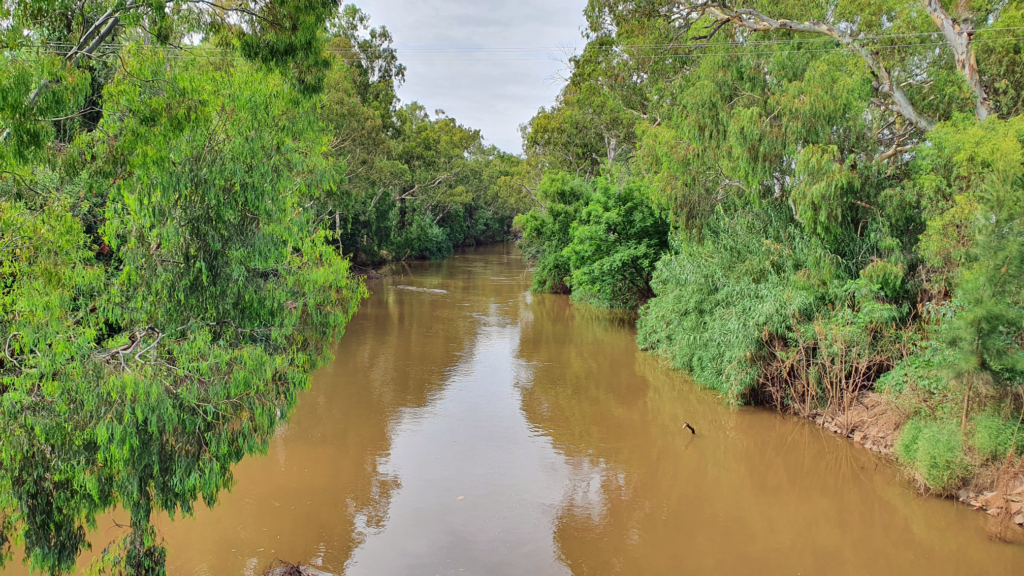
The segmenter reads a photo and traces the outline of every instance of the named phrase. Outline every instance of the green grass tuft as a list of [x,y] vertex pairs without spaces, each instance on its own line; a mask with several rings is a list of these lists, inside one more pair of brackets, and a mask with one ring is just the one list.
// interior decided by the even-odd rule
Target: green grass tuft
[[994,460],[1005,458],[1013,444],[1015,454],[1024,453],[1024,441],[1018,433],[1015,441],[1015,432],[1017,428],[1017,419],[1007,420],[996,414],[988,413],[977,416],[974,420],[974,432],[971,442],[981,457],[988,460]]
[[904,427],[895,448],[897,456],[901,462],[911,467],[920,474],[930,487],[939,492],[953,491],[970,472],[970,466],[964,455],[960,431],[955,422],[944,420],[927,420],[916,418],[908,422]]

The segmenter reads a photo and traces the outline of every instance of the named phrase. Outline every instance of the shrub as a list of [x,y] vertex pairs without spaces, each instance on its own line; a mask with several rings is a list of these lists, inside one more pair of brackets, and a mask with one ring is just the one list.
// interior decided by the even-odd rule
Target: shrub
[[527,259],[534,263],[532,290],[537,292],[569,293],[567,281],[571,273],[569,258],[562,252],[571,242],[571,230],[584,206],[588,203],[592,193],[591,186],[583,180],[558,172],[550,172],[544,176],[538,188],[538,196],[544,204],[544,208],[536,208],[515,218],[514,225],[521,235],[519,245]]
[[895,365],[893,369],[878,379],[874,388],[879,392],[886,393],[894,397],[909,391],[934,395],[946,392],[949,386],[949,376],[942,370],[943,364],[947,362],[948,351],[941,345],[932,341],[919,342],[913,353]]
[[638,343],[643,349],[656,351],[668,357],[676,368],[691,373],[700,384],[716,390],[736,402],[742,401],[757,384],[765,334],[789,336],[796,318],[814,318],[816,295],[823,283],[820,275],[807,272],[807,262],[812,248],[798,232],[788,227],[773,226],[778,212],[760,211],[739,214],[731,219],[721,214],[706,224],[702,241],[685,240],[680,243],[675,254],[667,255],[658,265],[652,284],[657,296],[642,309],[638,325]]
[[654,209],[647,187],[635,181],[617,187],[606,179],[598,179],[594,195],[571,228],[571,243],[563,250],[571,268],[570,282],[574,298],[611,308],[635,309],[654,295],[650,285],[656,263],[668,249],[670,228],[667,220]]
[[418,259],[423,258],[433,260],[439,260],[449,257],[453,252],[453,246],[444,229],[439,226],[431,220],[417,215],[412,226],[403,231],[396,243],[395,254],[402,259],[409,258]]

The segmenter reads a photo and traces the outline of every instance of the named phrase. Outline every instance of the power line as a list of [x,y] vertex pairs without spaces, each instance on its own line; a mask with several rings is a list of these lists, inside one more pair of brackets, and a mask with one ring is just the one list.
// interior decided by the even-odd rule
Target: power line
[[[635,56],[631,57],[640,60],[655,60],[685,58],[697,58],[717,56],[747,56],[780,54],[845,52],[850,49],[844,46],[827,48],[811,48],[787,50],[736,51],[714,52],[697,52],[682,54],[660,54]],[[231,60],[241,60],[246,59],[231,50],[227,49],[213,49],[197,47],[195,53],[189,54],[190,50],[171,47],[160,47],[155,49],[163,50],[169,56],[175,58],[197,58]],[[465,59],[436,59],[423,59],[403,60],[403,63],[478,63],[501,62],[549,62],[554,58],[487,58]],[[889,50],[905,48],[928,48],[948,46],[946,42],[937,42],[866,46],[870,50]],[[1024,36],[994,39],[976,39],[972,43],[985,43],[1024,40]],[[63,51],[56,49],[54,44],[32,46],[42,48],[46,53],[63,54]],[[603,56],[584,57],[579,55],[575,60],[580,61],[596,61],[605,60]],[[364,59],[356,57],[339,59],[347,63],[361,63]],[[123,44],[104,45],[104,49],[119,49],[128,46]],[[347,54],[351,51],[327,50],[333,54]],[[789,44],[786,42],[778,42],[773,45]],[[715,45],[701,47],[712,49]]]
[[[433,48],[402,48],[396,49],[401,53],[470,52],[534,52],[558,50],[580,50],[593,49],[616,50],[639,48],[657,49],[680,48],[688,47],[686,43],[671,43],[669,44],[629,44],[618,46],[599,46],[569,47],[565,46],[555,47],[529,47],[483,48],[459,47],[447,48],[443,47]],[[713,46],[750,46],[825,42],[828,43],[839,42],[835,39],[830,37],[821,37],[817,38],[796,38],[785,40],[754,40],[732,41],[717,41],[707,44]],[[918,37],[929,37],[942,36],[942,31],[930,32],[879,35],[852,37],[856,42]],[[976,30],[975,34],[983,33],[1024,30],[1024,27],[1006,27],[1004,28],[989,28]]]
[[[565,51],[581,51],[597,49],[612,51],[620,51],[634,49],[658,49],[687,48],[688,44],[680,43],[670,44],[630,44],[618,46],[550,47],[512,47],[498,48],[452,47],[396,48],[398,54],[490,53],[519,53]],[[839,41],[829,37],[819,38],[796,38],[783,40],[777,39],[767,40],[718,41],[701,46],[764,46],[812,43],[834,43]],[[852,38],[857,42],[919,37],[932,37],[942,35],[942,32],[927,32],[863,36]],[[1004,28],[988,28],[976,30],[975,34],[1023,30],[1024,27],[1008,27]],[[22,45],[26,47],[41,47],[50,46],[71,48],[73,44],[60,42],[53,42],[44,44]],[[1020,40],[1018,37],[992,39],[973,39],[974,43],[993,41]],[[888,46],[901,47],[927,46],[931,43],[907,43]],[[207,51],[233,52],[231,49],[216,49],[195,47]],[[123,47],[125,44],[109,44],[110,47]],[[872,48],[889,47],[886,45],[879,45]]]

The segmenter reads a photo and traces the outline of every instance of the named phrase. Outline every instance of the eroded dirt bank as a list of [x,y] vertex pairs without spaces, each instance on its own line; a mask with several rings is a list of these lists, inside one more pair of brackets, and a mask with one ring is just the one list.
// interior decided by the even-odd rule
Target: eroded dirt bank
[[[990,536],[1008,542],[1024,544],[1024,458],[1014,460],[1012,457],[999,464],[986,464],[975,467],[969,483],[954,496],[960,502],[989,515],[987,529]],[[895,461],[894,447],[906,418],[894,404],[877,393],[869,392],[860,395],[845,416],[831,416],[818,413],[807,417],[820,426],[836,434],[846,437],[883,457]],[[911,481],[924,494],[932,493],[924,480],[918,473],[908,473]]]

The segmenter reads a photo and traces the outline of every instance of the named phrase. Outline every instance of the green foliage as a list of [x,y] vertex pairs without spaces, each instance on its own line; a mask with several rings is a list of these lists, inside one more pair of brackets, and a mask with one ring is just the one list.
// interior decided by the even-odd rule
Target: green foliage
[[[932,341],[925,341],[911,354],[901,361],[890,371],[880,377],[875,386],[876,390],[895,396],[908,392],[919,392],[933,397],[947,392],[949,388],[948,373],[942,369],[948,361],[946,357],[948,351],[939,343]],[[929,406],[928,400],[920,399],[916,403]]]
[[943,339],[956,353],[956,370],[965,373],[981,370],[995,377],[998,383],[1008,385],[1024,382],[1024,235],[1024,216],[1021,212],[1024,199],[1024,190],[1018,177],[1012,182],[994,180],[982,193],[982,208],[979,215],[983,219],[968,255],[968,262],[957,270],[954,282],[956,315],[944,324]]
[[[481,135],[441,113],[432,119],[417,103],[399,108],[395,91],[405,77],[387,29],[369,28],[365,13],[324,0],[280,0],[218,4],[186,0],[174,3],[32,1],[0,4],[0,29],[5,47],[0,75],[0,347],[0,561],[9,556],[11,542],[24,547],[28,566],[56,575],[72,570],[98,515],[116,505],[130,513],[131,529],[124,539],[106,546],[94,569],[102,574],[164,574],[166,553],[151,524],[152,513],[191,515],[200,499],[211,507],[232,481],[231,467],[245,456],[264,452],[314,371],[330,359],[330,350],[367,291],[350,272],[351,262],[376,263],[394,256],[444,258],[458,245],[505,239],[513,216],[528,206],[529,189],[510,184],[522,170],[520,160],[483,145]],[[78,52],[61,57],[53,51],[77,45]],[[103,50],[80,54],[92,42]]]
[[[400,107],[395,92],[405,75],[386,29],[369,28],[366,13],[323,0],[281,0],[224,4],[42,0],[0,4],[0,28],[5,48],[0,76],[0,423],[0,550],[6,558],[12,541],[24,546],[28,565],[45,573],[65,573],[74,566],[97,515],[117,505],[131,514],[131,533],[106,548],[94,569],[108,574],[163,574],[166,553],[150,523],[153,512],[190,515],[199,499],[211,506],[232,482],[231,467],[246,455],[263,452],[315,369],[324,364],[367,290],[350,272],[351,262],[376,263],[395,257],[443,258],[459,245],[505,239],[514,216],[530,205],[530,189],[517,185],[523,161],[483,145],[481,135],[439,112],[433,119],[418,103]],[[77,44],[79,51],[62,58],[52,52]],[[76,57],[91,42],[103,49]]]
[[396,254],[403,260],[410,257],[437,260],[443,259],[451,255],[453,250],[453,244],[443,229],[431,220],[415,215],[413,224],[404,230],[395,243]]
[[332,63],[324,52],[325,38],[324,30],[327,22],[337,11],[337,0],[272,0],[256,4],[253,8],[255,26],[250,28],[238,27],[236,32],[239,51],[245,57],[288,72],[301,92],[309,94],[321,92],[324,84],[324,76]]
[[1019,428],[1019,419],[1005,419],[995,413],[984,413],[973,418],[974,432],[970,441],[981,457],[988,460],[996,460],[1005,459],[1007,455],[1011,453],[1011,447],[1014,454],[1024,453],[1024,436]]
[[559,172],[548,172],[538,186],[538,196],[544,207],[536,208],[525,214],[516,217],[514,223],[521,235],[520,247],[526,257],[535,263],[532,280],[534,290],[540,292],[569,293],[567,280],[572,273],[570,259],[564,252],[571,242],[571,233],[573,224],[589,201],[592,194],[591,188],[584,180]]
[[970,466],[964,456],[960,430],[955,422],[948,420],[935,420],[915,418],[905,424],[895,447],[895,452],[900,461],[919,473],[931,488],[940,493],[949,493],[957,489],[962,481],[970,473]]
[[684,238],[678,242],[675,253],[667,256],[659,263],[652,285],[658,296],[642,308],[638,328],[638,343],[641,348],[658,352],[668,357],[676,368],[691,373],[698,382],[717,391],[735,402],[744,401],[756,385],[759,374],[760,351],[764,348],[764,334],[790,335],[795,323],[814,317],[820,294],[829,279],[811,266],[820,248],[795,229],[769,227],[773,218],[785,217],[782,209],[771,212],[742,213],[731,219],[721,212],[706,223],[702,239]]
[[[564,279],[576,298],[626,301],[612,287],[626,263],[644,265],[662,253],[651,283],[655,297],[640,310],[638,344],[660,354],[733,402],[755,401],[806,414],[846,411],[859,393],[875,387],[913,415],[951,421],[1003,401],[1024,377],[1024,296],[1020,205],[1024,170],[1020,109],[1022,44],[1010,30],[1022,23],[1022,3],[971,2],[945,9],[976,24],[972,47],[990,103],[979,95],[920,1],[811,3],[794,0],[724,3],[604,0],[589,0],[586,10],[588,46],[571,64],[571,77],[553,107],[543,109],[524,129],[525,162],[547,176],[556,170],[574,172],[589,182],[614,175],[623,190],[640,189],[668,214],[675,230],[672,245],[634,253],[619,244],[606,218],[619,212],[590,199],[563,219],[577,222],[567,230],[557,219],[567,204],[550,204],[516,220],[525,253],[536,261],[535,288],[551,289]],[[904,458],[938,488],[951,487],[965,470],[964,444],[945,425],[917,423],[907,437]],[[851,38],[775,28],[780,18],[827,25]],[[743,18],[725,13],[746,8]]]
[[328,28],[330,32],[347,42],[334,44],[333,48],[347,57],[355,74],[354,88],[360,100],[383,119],[388,130],[393,128],[392,118],[398,103],[396,91],[405,80],[406,67],[398,61],[397,52],[393,47],[393,38],[386,27],[370,28],[370,16],[352,4],[344,7],[329,24]]
[[595,182],[595,189],[588,203],[570,229],[571,242],[564,249],[571,273],[569,282],[574,298],[613,308],[636,309],[654,295],[650,285],[656,263],[668,248],[669,224],[651,205],[648,187],[635,181],[622,186],[617,186],[603,177]]
[[[313,370],[329,359],[329,343],[337,339],[366,291],[315,224],[314,206],[330,188],[343,181],[344,165],[330,157],[328,129],[316,119],[314,102],[296,93],[281,76],[244,63],[212,67],[201,59],[168,60],[161,51],[140,48],[124,52],[125,68],[103,92],[107,113],[100,130],[80,135],[65,155],[52,158],[61,168],[60,177],[7,181],[3,187],[28,200],[2,203],[3,286],[0,337],[6,345],[2,365],[0,412],[4,428],[3,485],[31,565],[53,573],[70,569],[85,543],[85,529],[97,514],[116,504],[131,512],[134,538],[142,538],[153,510],[190,515],[198,498],[211,505],[231,482],[230,466],[248,454],[263,452]],[[163,553],[151,543],[131,546],[126,561],[150,565],[128,573],[161,573]],[[61,454],[59,467],[50,464],[50,454]],[[27,188],[48,187],[36,197]]]
[[606,307],[635,309],[653,295],[650,284],[656,262],[668,247],[669,225],[653,206],[648,187],[638,182],[616,183],[608,176],[588,181],[561,172],[547,172],[538,186],[538,198],[543,205],[517,217],[514,223],[521,236],[520,246],[527,258],[534,262],[533,289],[540,292],[572,293],[573,298]]
[[[1016,1],[1007,2],[998,13],[998,17],[992,20],[990,35],[996,37],[987,42],[977,45],[977,58],[980,72],[985,79],[986,89],[993,101],[1000,117],[1004,118],[1018,116],[1024,113],[1024,90],[1024,79],[1024,45],[1016,39],[1016,31],[1024,27],[1024,3]],[[1005,32],[995,32],[1004,28]]]
[[854,167],[849,165],[856,162],[852,157],[845,165],[837,159],[838,151],[836,146],[811,146],[803,149],[798,157],[796,174],[801,183],[792,191],[791,200],[797,210],[797,216],[808,232],[826,240],[835,240],[848,232],[845,226],[850,218],[844,212],[858,207],[853,201],[859,197],[860,179]]
[[514,172],[519,159],[484,145],[479,131],[470,129],[444,115],[433,118],[418,104],[413,103],[397,110],[391,122],[395,127],[389,132],[382,121],[365,133],[364,114],[346,110],[357,106],[353,102],[341,100],[326,110],[341,133],[350,134],[357,146],[340,151],[359,166],[341,192],[330,197],[331,206],[341,214],[337,227],[345,251],[360,262],[375,263],[391,258],[443,258],[451,254],[455,247],[504,240],[510,232],[512,218],[526,207],[524,189],[500,184],[509,172]]
[[[980,208],[977,198],[972,195],[960,194],[953,197],[953,205],[947,210],[928,220],[927,229],[920,239],[919,250],[926,263],[937,272],[949,274],[963,263],[967,256],[967,252],[977,235],[977,229],[981,223],[978,216]],[[944,276],[940,281],[945,281]]]
[[[10,54],[0,54],[0,116],[3,122],[3,130],[9,130],[6,146],[0,147],[0,165],[6,170],[18,163],[26,162],[38,156],[57,135],[57,126],[49,118],[64,117],[67,110],[83,108],[90,91],[90,74],[83,70],[67,68],[61,59],[45,54],[38,55],[29,60],[15,57]],[[38,90],[44,79],[48,80],[48,89],[40,91],[37,103],[29,105],[32,94]]]

